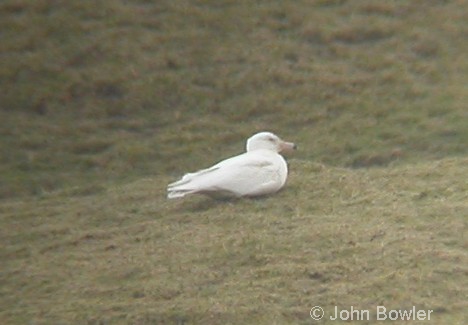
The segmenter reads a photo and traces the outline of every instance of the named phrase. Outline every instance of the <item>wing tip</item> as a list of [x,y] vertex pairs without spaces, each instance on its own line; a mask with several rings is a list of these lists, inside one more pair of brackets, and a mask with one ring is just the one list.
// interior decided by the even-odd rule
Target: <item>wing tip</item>
[[185,195],[183,193],[177,192],[169,192],[167,195],[167,199],[172,199],[183,198]]
[[197,192],[196,190],[186,190],[180,189],[168,188],[167,198],[169,199],[173,199],[182,198],[186,196]]

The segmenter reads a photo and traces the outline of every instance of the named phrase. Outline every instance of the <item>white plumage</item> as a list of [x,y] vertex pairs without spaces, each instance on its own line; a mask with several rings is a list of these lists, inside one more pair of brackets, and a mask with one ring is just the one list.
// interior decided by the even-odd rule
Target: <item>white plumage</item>
[[219,196],[217,195],[240,197],[247,196],[251,197],[269,194],[276,192],[284,186],[287,178],[288,171],[286,162],[279,152],[296,148],[295,144],[281,140],[279,137],[269,132],[261,132],[254,135],[247,140],[246,148],[246,152],[242,154],[222,161],[209,168],[192,173],[185,174],[180,180],[168,185],[168,198],[179,198],[191,194],[198,193]]

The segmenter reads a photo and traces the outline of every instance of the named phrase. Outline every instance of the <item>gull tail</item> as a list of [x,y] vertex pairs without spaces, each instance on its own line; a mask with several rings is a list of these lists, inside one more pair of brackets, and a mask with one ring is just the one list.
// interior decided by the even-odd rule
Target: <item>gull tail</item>
[[197,192],[196,190],[185,189],[169,188],[168,189],[167,198],[170,199],[182,198],[186,196],[186,195],[193,194]]
[[213,171],[218,169],[218,167],[214,167],[216,168],[211,168],[198,171],[199,172],[185,174],[181,179],[168,185],[167,190],[168,191],[167,198],[172,199],[185,197],[187,195],[194,194],[199,192],[203,192],[204,185],[200,178],[209,173]]

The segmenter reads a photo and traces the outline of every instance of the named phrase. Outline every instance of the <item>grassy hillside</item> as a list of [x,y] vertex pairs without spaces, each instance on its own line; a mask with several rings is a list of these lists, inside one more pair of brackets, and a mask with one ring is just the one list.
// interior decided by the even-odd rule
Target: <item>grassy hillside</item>
[[[1,235],[2,256],[1,319],[4,324],[117,324],[311,324],[309,309],[320,304],[329,316],[334,306],[374,310],[379,304],[394,309],[409,309],[414,305],[419,309],[434,310],[430,324],[465,324],[467,313],[467,275],[466,218],[468,211],[468,186],[466,179],[468,160],[463,158],[389,168],[354,170],[330,167],[301,160],[291,160],[292,173],[287,188],[275,196],[263,199],[220,202],[208,198],[168,201],[164,198],[167,177],[147,178],[91,196],[84,197],[65,191],[28,202],[12,201],[1,205],[2,222]],[[336,323],[326,319],[320,323]]]
[[121,1],[91,2],[87,1],[5,0],[0,3],[0,21],[2,32],[0,70],[0,147],[1,197],[38,194],[74,185],[92,186],[107,181],[137,179],[142,176],[178,174],[239,151],[244,140],[257,130],[270,129],[301,145],[300,157],[337,166],[362,167],[387,164],[397,161],[412,161],[466,155],[468,134],[466,103],[468,99],[467,26],[468,4],[463,1],[273,1],[252,3],[248,1]]
[[[120,0],[96,1],[5,0],[0,2],[0,253],[0,323],[5,324],[169,324],[310,324],[309,308],[320,304],[327,313],[334,307],[372,309],[381,304],[394,309],[412,308],[433,309],[436,324],[466,324],[467,294],[468,134],[468,41],[468,1],[374,1],[366,0],[266,1]],[[222,202],[196,197],[181,201],[166,201],[165,185],[183,174],[242,151],[246,137],[260,130],[272,130],[301,149],[289,158],[291,175],[286,189],[271,198]]]

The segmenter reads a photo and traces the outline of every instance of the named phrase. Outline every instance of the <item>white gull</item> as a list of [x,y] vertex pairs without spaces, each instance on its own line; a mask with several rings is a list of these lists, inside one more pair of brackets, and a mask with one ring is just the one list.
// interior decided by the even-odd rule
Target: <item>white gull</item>
[[291,150],[297,148],[294,143],[284,141],[274,134],[270,132],[261,132],[254,135],[247,140],[245,153],[239,155],[222,161],[209,168],[192,173],[185,174],[180,180],[168,185],[168,198],[170,199],[183,197],[187,195],[199,193],[215,196],[250,197],[265,195],[277,192],[283,187],[286,181],[288,172],[286,161],[279,153],[283,151]]

